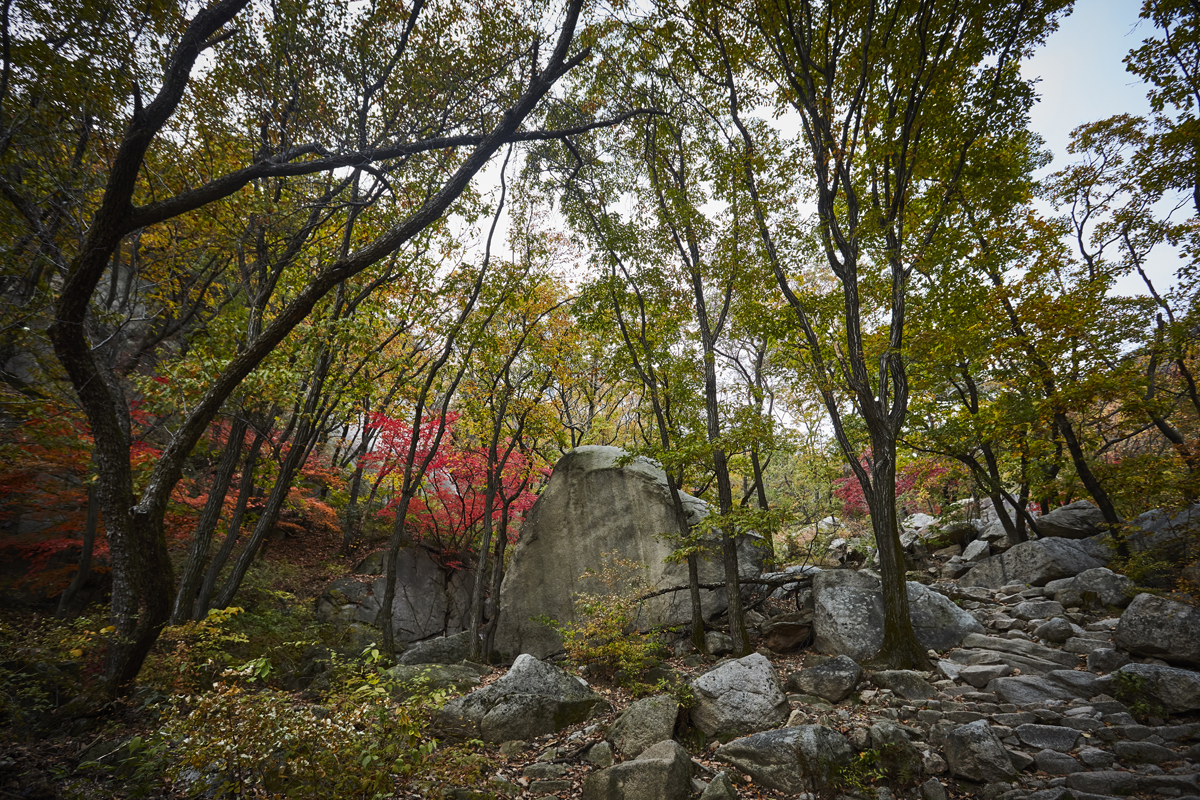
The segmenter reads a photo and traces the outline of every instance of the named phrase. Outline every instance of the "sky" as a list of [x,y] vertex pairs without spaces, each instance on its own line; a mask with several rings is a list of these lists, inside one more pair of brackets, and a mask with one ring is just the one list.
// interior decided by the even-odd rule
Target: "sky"
[[[1146,116],[1150,112],[1145,87],[1137,77],[1125,71],[1123,60],[1129,51],[1154,34],[1154,26],[1137,18],[1142,0],[1076,0],[1075,10],[1048,39],[1045,45],[1024,65],[1023,74],[1040,79],[1037,89],[1041,99],[1031,111],[1031,128],[1042,135],[1055,158],[1053,163],[1043,171],[1044,175],[1066,166],[1071,160],[1067,147],[1071,130],[1081,124],[1122,113]],[[1157,288],[1162,290],[1174,283],[1177,254],[1165,245],[1151,254],[1148,271]],[[1116,292],[1123,294],[1146,294],[1140,278],[1133,274],[1118,282]]]
[[1048,38],[1046,45],[1027,62],[1023,71],[1026,76],[1041,78],[1037,89],[1042,98],[1031,113],[1031,127],[1043,136],[1056,158],[1054,170],[1066,164],[1066,147],[1071,129],[1081,124],[1124,112],[1145,115],[1149,110],[1145,90],[1138,79],[1124,70],[1123,57],[1154,31],[1152,26],[1137,19],[1142,0],[1077,0],[1075,11],[1061,22],[1059,29]]

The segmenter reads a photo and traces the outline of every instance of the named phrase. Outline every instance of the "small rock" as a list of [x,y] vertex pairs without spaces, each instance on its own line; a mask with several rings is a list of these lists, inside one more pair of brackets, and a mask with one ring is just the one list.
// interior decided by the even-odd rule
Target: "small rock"
[[705,647],[709,654],[715,657],[719,657],[733,653],[733,645],[732,638],[726,633],[719,631],[708,631],[705,635]]
[[986,721],[981,720],[956,728],[946,736],[945,756],[951,773],[965,779],[979,782],[1004,780],[1015,776],[1016,771],[1007,752]]
[[588,762],[598,767],[605,768],[613,765],[615,759],[613,749],[610,743],[606,741],[600,741],[588,748],[584,756]]
[[944,786],[935,778],[930,778],[921,785],[921,796],[923,800],[948,800],[948,796]]
[[700,800],[736,800],[737,794],[732,782],[725,771],[721,771],[716,775],[704,790],[700,796]]
[[1031,724],[1026,724],[1016,728],[1015,733],[1024,744],[1041,749],[1048,749],[1063,752],[1068,752],[1074,749],[1080,737],[1080,731],[1069,728],[1058,726]]
[[1045,749],[1037,753],[1034,758],[1038,770],[1053,775],[1069,775],[1083,771],[1087,769],[1075,759],[1064,753],[1055,750]]

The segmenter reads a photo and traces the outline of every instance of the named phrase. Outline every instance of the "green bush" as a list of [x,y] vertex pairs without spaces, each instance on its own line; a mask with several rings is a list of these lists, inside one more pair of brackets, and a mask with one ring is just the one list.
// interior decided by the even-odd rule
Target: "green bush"
[[262,676],[264,659],[255,659],[238,670],[226,672],[211,691],[174,701],[151,749],[158,754],[164,775],[187,795],[370,798],[391,796],[398,784],[419,779],[426,773],[444,773],[448,762],[458,768],[470,761],[457,752],[436,753],[438,742],[426,733],[430,712],[446,700],[445,693],[422,693],[403,703],[396,703],[377,649],[369,648],[356,663],[339,667],[340,682],[321,705],[300,704],[290,693],[247,685]]
[[601,676],[627,686],[636,685],[649,667],[653,665],[664,649],[657,641],[638,632],[637,623],[641,596],[649,590],[645,565],[626,559],[614,552],[604,556],[604,563],[599,571],[588,570],[580,579],[598,584],[603,587],[599,592],[577,594],[574,598],[574,622],[555,625],[560,631],[568,658],[574,665],[588,668]]

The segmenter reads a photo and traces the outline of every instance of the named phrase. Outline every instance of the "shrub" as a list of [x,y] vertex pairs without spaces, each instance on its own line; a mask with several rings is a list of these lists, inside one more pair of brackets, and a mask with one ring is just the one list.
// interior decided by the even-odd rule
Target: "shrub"
[[578,666],[586,667],[604,677],[627,686],[636,684],[663,649],[658,642],[639,633],[636,625],[641,602],[639,598],[649,590],[645,565],[623,558],[615,551],[604,556],[604,563],[599,571],[588,570],[580,578],[605,587],[596,593],[579,593],[574,598],[575,622],[558,625],[569,661]]
[[399,783],[462,771],[472,765],[457,749],[437,753],[438,742],[424,731],[431,711],[445,701],[446,694],[424,692],[403,703],[395,703],[377,648],[369,647],[361,659],[338,670],[343,680],[319,706],[300,703],[290,694],[272,689],[253,690],[251,683],[263,667],[263,659],[255,659],[238,670],[227,671],[211,691],[172,702],[168,721],[158,732],[153,748],[159,755],[165,775],[188,795],[285,796],[292,798],[339,798],[391,796]]

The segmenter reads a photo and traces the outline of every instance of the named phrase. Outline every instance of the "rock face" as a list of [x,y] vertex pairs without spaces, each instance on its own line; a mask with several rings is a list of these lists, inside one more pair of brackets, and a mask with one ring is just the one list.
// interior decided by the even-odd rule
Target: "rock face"
[[854,757],[850,745],[842,735],[826,727],[814,725],[803,725],[758,733],[729,742],[716,750],[716,758],[751,776],[755,784],[792,795],[813,791],[820,797],[823,789],[832,785],[840,769],[849,765]]
[[1019,544],[1000,554],[982,561],[959,580],[959,585],[965,587],[976,586],[995,589],[1011,584],[1028,584],[1032,586],[1042,586],[1053,580],[1075,576],[1082,572],[1105,565],[1103,546],[1090,540],[1074,540],[1059,538],[1045,538]]
[[660,742],[648,748],[635,759],[593,773],[584,780],[582,796],[586,800],[685,800],[691,794],[692,762],[686,750],[674,740]]
[[[400,643],[415,642],[445,633],[456,633],[462,630],[469,606],[472,587],[472,573],[465,571],[447,572],[424,547],[414,546],[401,549],[397,554],[397,577],[392,619],[395,642]],[[316,610],[318,618],[375,624],[385,589],[385,577],[372,578],[344,577],[331,582],[317,601]],[[367,557],[356,568],[357,573],[376,574],[385,572],[384,553],[380,552]]]
[[658,695],[634,702],[610,725],[605,734],[605,739],[610,742],[624,758],[635,758],[652,745],[672,738],[678,713],[678,703],[672,695]]
[[1043,538],[1057,537],[1068,539],[1082,539],[1102,533],[1104,522],[1103,514],[1095,505],[1084,499],[1055,509],[1037,520],[1038,530]]
[[722,664],[691,682],[696,703],[690,712],[694,725],[710,737],[725,738],[763,730],[783,724],[787,720],[790,708],[770,662],[762,654],[755,653],[743,658]]
[[494,683],[451,701],[438,713],[437,722],[442,729],[487,741],[498,742],[532,738],[557,731],[571,724],[585,720],[598,708],[605,704],[603,698],[593,692],[580,680],[551,665],[522,654],[505,675]]
[[1115,632],[1115,642],[1120,648],[1137,655],[1158,657],[1168,662],[1182,666],[1200,667],[1200,609],[1149,594],[1139,594],[1124,611]]
[[[616,466],[624,451],[612,447],[591,446],[574,449],[558,462],[549,482],[528,515],[500,592],[500,613],[495,641],[497,650],[508,654],[527,653],[543,658],[563,648],[557,631],[532,619],[543,614],[562,623],[573,621],[572,593],[602,590],[602,584],[579,579],[584,572],[603,564],[605,555],[616,551],[624,558],[648,565],[648,580],[656,588],[687,585],[687,565],[665,562],[673,547],[661,536],[679,529],[663,471],[645,459],[636,459],[624,466]],[[690,606],[687,591],[666,594],[645,603],[640,626],[667,626],[690,622]],[[754,544],[760,537],[748,536],[740,543],[741,575],[749,577],[759,574],[766,551]],[[724,580],[719,554],[700,562],[700,581],[705,584]],[[712,617],[727,607],[724,591],[701,591],[705,616]],[[703,501],[683,495],[685,511],[692,523],[708,513]]]
[[[874,656],[882,645],[884,628],[884,609],[880,581],[869,573],[846,570],[825,570],[814,577],[814,648],[820,652],[845,655],[859,662]],[[908,582],[911,618],[918,640],[927,648],[942,650],[956,646],[967,634],[983,632],[983,628],[979,621],[944,596],[918,583]]]
[[983,782],[994,782],[1006,780],[1015,776],[1017,772],[1006,750],[986,720],[980,719],[955,729],[947,735],[945,750],[946,759],[952,774],[969,780]]

